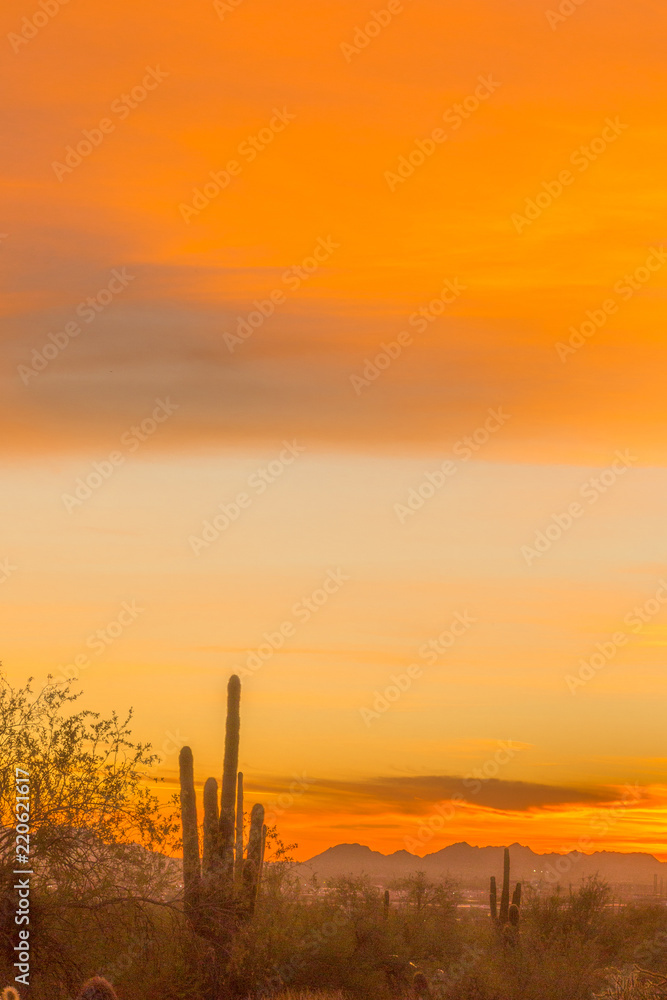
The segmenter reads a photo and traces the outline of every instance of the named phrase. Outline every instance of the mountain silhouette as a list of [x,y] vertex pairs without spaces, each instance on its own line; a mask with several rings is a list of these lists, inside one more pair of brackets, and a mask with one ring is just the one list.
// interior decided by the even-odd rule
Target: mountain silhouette
[[[475,847],[461,841],[422,857],[401,849],[387,856],[362,844],[341,844],[330,848],[308,860],[295,866],[295,872],[304,880],[314,875],[321,879],[345,875],[369,875],[373,880],[384,882],[420,871],[435,879],[450,876],[467,883],[487,883],[490,875],[502,873],[503,846]],[[667,863],[660,862],[654,856],[639,852],[629,853],[598,851],[589,855],[572,852],[568,854],[551,853],[539,854],[525,846],[515,843],[509,847],[513,878],[521,881],[574,883],[595,874],[613,884],[653,886],[655,876],[665,879],[667,889]]]

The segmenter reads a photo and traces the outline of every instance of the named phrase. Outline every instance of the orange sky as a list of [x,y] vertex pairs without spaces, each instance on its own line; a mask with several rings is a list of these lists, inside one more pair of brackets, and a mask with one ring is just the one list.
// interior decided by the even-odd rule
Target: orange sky
[[[302,858],[342,840],[395,851],[476,768],[490,779],[417,854],[460,839],[479,844],[521,841],[541,850],[567,850],[582,835],[605,847],[665,855],[664,655],[667,617],[663,609],[665,473],[665,132],[664,8],[657,2],[586,1],[560,20],[538,2],[415,0],[370,6],[356,0],[203,2],[199,5],[44,3],[9,0],[0,14],[6,42],[0,70],[10,132],[4,159],[2,421],[5,462],[0,559],[4,667],[14,681],[56,673],[84,654],[81,683],[91,707],[135,707],[137,733],[160,746],[190,741],[200,781],[221,768],[222,691],[232,670],[245,670],[242,761],[252,790],[269,802],[305,773],[313,779],[277,821]],[[433,662],[419,651],[449,631],[457,616],[475,619]],[[372,706],[413,663],[421,672],[384,712]],[[283,625],[290,634],[254,671],[246,663]],[[491,775],[500,742],[521,747]],[[167,749],[162,774],[173,780],[177,753]],[[119,634],[94,648],[94,632],[109,627]],[[626,784],[643,790],[618,809]]]

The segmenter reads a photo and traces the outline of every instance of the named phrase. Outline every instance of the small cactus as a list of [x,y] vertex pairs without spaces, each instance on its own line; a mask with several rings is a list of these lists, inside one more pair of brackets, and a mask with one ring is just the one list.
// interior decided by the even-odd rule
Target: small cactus
[[85,982],[76,1000],[118,1000],[117,995],[111,985],[106,979],[97,976]]
[[389,890],[385,890],[384,894],[383,903],[383,919],[387,922],[389,918],[390,904],[390,895]]
[[508,913],[508,921],[503,928],[503,943],[505,947],[514,948],[518,946],[520,942],[520,937],[519,924],[520,914],[519,907],[515,904],[511,904]]
[[516,906],[516,907],[520,907],[521,904],[522,886],[519,881],[516,885],[512,898],[512,904]]
[[493,921],[496,922],[498,918],[497,905],[497,893],[496,880],[494,876],[491,876],[490,881],[490,914]]

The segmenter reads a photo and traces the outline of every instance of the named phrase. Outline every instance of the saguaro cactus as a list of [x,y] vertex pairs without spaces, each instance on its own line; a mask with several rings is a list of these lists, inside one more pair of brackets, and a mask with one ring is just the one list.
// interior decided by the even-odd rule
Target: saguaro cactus
[[243,863],[244,821],[243,812],[244,804],[243,781],[243,774],[239,772],[237,778],[236,819],[236,838],[234,880],[237,885],[240,885],[242,881]]
[[216,779],[208,778],[204,788],[204,815],[202,860],[200,860],[192,749],[183,746],[179,757],[181,792],[181,814],[183,834],[183,873],[185,910],[198,933],[211,939],[215,946],[225,948],[240,919],[251,915],[254,910],[266,836],[263,805],[253,806],[250,834],[245,865],[243,858],[243,775],[237,773],[240,727],[240,679],[234,674],[228,682],[224,764],[220,806]]
[[490,876],[490,913],[491,917],[494,922],[498,920],[497,903],[497,893],[496,880],[494,876]]
[[101,977],[94,977],[86,982],[83,986],[76,1000],[117,1000],[117,995],[108,981]]
[[519,945],[520,939],[519,925],[520,913],[519,907],[514,903],[510,905],[508,913],[508,923],[503,926],[503,942],[505,946],[513,948]]
[[504,848],[503,863],[503,881],[499,912],[497,916],[497,900],[496,879],[492,876],[490,880],[490,910],[492,919],[496,922],[499,930],[506,931],[509,925],[518,932],[518,928],[522,890],[522,885],[519,881],[515,887],[510,906],[510,859],[509,848]]
[[224,759],[219,826],[220,832],[220,848],[222,875],[225,884],[228,888],[233,884],[235,837],[235,814],[240,728],[240,697],[241,689],[240,680],[237,675],[232,675],[228,683],[227,692],[227,709]]
[[194,784],[194,771],[192,750],[185,745],[179,753],[181,815],[183,835],[183,859],[184,901],[186,910],[192,916],[197,906],[201,873],[199,850],[199,843],[196,800]]
[[509,848],[504,848],[503,883],[501,897],[499,918],[502,925],[508,922],[508,916],[510,901],[510,861]]
[[203,842],[202,859],[202,871],[203,875],[209,875],[218,867],[219,855],[218,845],[219,833],[218,786],[216,778],[208,778],[205,784],[203,797],[204,807]]
[[248,916],[253,914],[256,901],[261,855],[262,833],[264,818],[264,807],[260,804],[255,804],[252,809],[250,830],[246,858],[243,870],[243,907]]
[[260,856],[258,876],[257,880],[258,884],[261,882],[263,871],[266,848],[268,829],[267,825],[263,823],[262,830],[261,849]]

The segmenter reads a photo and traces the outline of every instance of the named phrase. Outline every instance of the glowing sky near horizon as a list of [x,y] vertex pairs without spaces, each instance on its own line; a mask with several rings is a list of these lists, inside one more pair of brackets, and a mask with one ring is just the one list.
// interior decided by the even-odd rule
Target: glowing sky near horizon
[[[643,850],[667,857],[664,727],[667,571],[665,556],[665,241],[664,9],[656,2],[587,1],[560,22],[539,2],[411,0],[356,54],[347,48],[372,15],[360,0],[219,5],[67,4],[29,39],[19,34],[38,8],[10,0],[0,13],[6,44],[0,70],[11,134],[4,158],[2,444],[0,578],[3,668],[14,683],[55,674],[84,654],[80,679],[86,707],[135,709],[135,733],[160,747],[191,743],[199,782],[222,767],[224,685],[232,670],[244,671],[241,761],[251,792],[271,804],[300,774],[313,780],[277,818],[283,839],[298,841],[301,859],[338,842],[357,841],[385,851],[400,849],[454,788],[477,770],[490,779],[418,853],[461,840],[481,845],[522,841],[537,850],[565,850],[587,835],[602,849]],[[449,629],[458,614],[475,620],[433,663],[419,651]],[[375,708],[413,663],[422,671],[385,711]],[[161,774],[174,781],[177,753],[167,749]],[[516,751],[494,772],[497,749],[509,741]],[[218,192],[206,185],[227,169],[230,182]],[[480,79],[495,81],[490,93],[474,98]],[[618,808],[626,785],[642,793]]]

